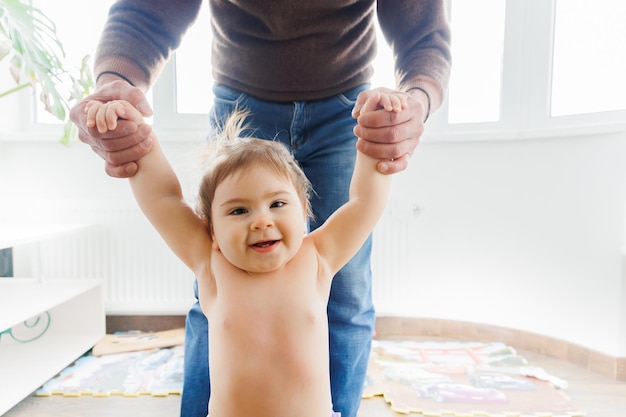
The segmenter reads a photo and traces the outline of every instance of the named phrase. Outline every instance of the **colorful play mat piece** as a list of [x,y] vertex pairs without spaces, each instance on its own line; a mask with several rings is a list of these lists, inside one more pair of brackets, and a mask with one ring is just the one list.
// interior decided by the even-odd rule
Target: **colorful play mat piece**
[[61,395],[66,396],[78,396],[82,395],[103,396],[115,395],[134,396],[142,395],[165,396],[172,394],[180,394],[182,389],[184,350],[183,346],[179,345],[169,348],[155,349],[98,356],[88,354],[78,359],[75,363],[47,382],[35,394],[39,396]]
[[[571,402],[564,389],[567,383],[538,368],[532,366],[512,348],[501,343],[393,341],[373,341],[372,353],[363,398],[382,396],[395,413],[423,416],[451,417],[466,416],[487,417],[532,416],[550,417],[565,416],[570,417],[587,415]],[[528,377],[529,373],[538,377]]]

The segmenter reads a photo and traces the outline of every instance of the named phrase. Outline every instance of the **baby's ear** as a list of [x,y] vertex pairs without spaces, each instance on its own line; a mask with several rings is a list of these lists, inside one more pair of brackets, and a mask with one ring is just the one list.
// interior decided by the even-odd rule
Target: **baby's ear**
[[203,223],[207,229],[210,235],[212,243],[212,248],[215,250],[219,251],[219,246],[216,240],[212,225],[210,223],[207,217],[203,215],[202,218]]
[[214,251],[220,251],[220,248],[219,243],[218,243],[214,233],[211,226],[209,226],[209,230],[211,237],[211,245]]

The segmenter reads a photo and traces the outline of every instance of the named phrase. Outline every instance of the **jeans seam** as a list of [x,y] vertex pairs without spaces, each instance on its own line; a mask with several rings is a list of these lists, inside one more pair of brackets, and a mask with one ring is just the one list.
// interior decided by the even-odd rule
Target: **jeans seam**
[[293,103],[293,109],[292,118],[290,126],[290,145],[293,151],[299,148],[300,144],[304,141],[303,132],[305,132],[307,103],[298,101]]

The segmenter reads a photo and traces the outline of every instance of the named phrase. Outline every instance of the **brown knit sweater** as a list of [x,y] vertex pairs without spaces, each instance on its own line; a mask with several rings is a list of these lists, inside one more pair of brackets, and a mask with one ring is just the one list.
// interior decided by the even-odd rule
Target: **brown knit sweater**
[[[398,89],[405,90],[415,86],[425,88],[431,96],[431,111],[439,107],[448,82],[450,67],[450,32],[442,0],[209,0],[213,38],[211,46],[213,76],[215,81],[262,99],[276,101],[313,100],[334,95],[368,81],[372,74],[371,62],[376,53],[374,19],[377,11],[380,24],[395,57],[395,72]],[[196,19],[202,0],[118,0],[112,7],[97,50],[95,66],[95,74],[115,73],[144,89],[151,86],[171,52],[178,47],[186,30]]]

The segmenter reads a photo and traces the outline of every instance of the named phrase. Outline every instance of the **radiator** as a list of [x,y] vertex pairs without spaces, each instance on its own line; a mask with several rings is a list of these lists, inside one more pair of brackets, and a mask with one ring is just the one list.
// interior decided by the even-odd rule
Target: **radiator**
[[411,257],[411,244],[410,239],[412,227],[419,212],[419,207],[399,204],[394,205],[390,203],[387,210],[379,222],[373,234],[372,256],[371,263],[373,280],[372,285],[372,296],[378,312],[391,313],[397,305],[398,295],[403,294],[403,281],[407,278]]
[[[40,276],[44,279],[65,278],[101,278],[103,282],[106,310],[108,314],[185,314],[194,301],[193,292],[194,276],[171,252],[135,206],[126,208],[100,208],[89,213],[67,213],[68,220],[85,219],[95,220],[99,225],[82,229],[60,236],[47,239],[40,243],[14,248],[15,268],[16,276]],[[408,239],[411,219],[410,214],[387,211],[374,232],[372,264],[374,301],[377,306],[393,305],[394,296],[401,290],[403,277],[410,256]]]
[[193,302],[193,275],[170,251],[140,212],[135,207],[126,209],[110,209],[100,213],[83,216],[97,219],[99,226],[92,226],[47,239],[41,242],[14,248],[15,276],[39,276],[43,279],[66,278],[97,278],[102,280],[107,314],[185,314]]

